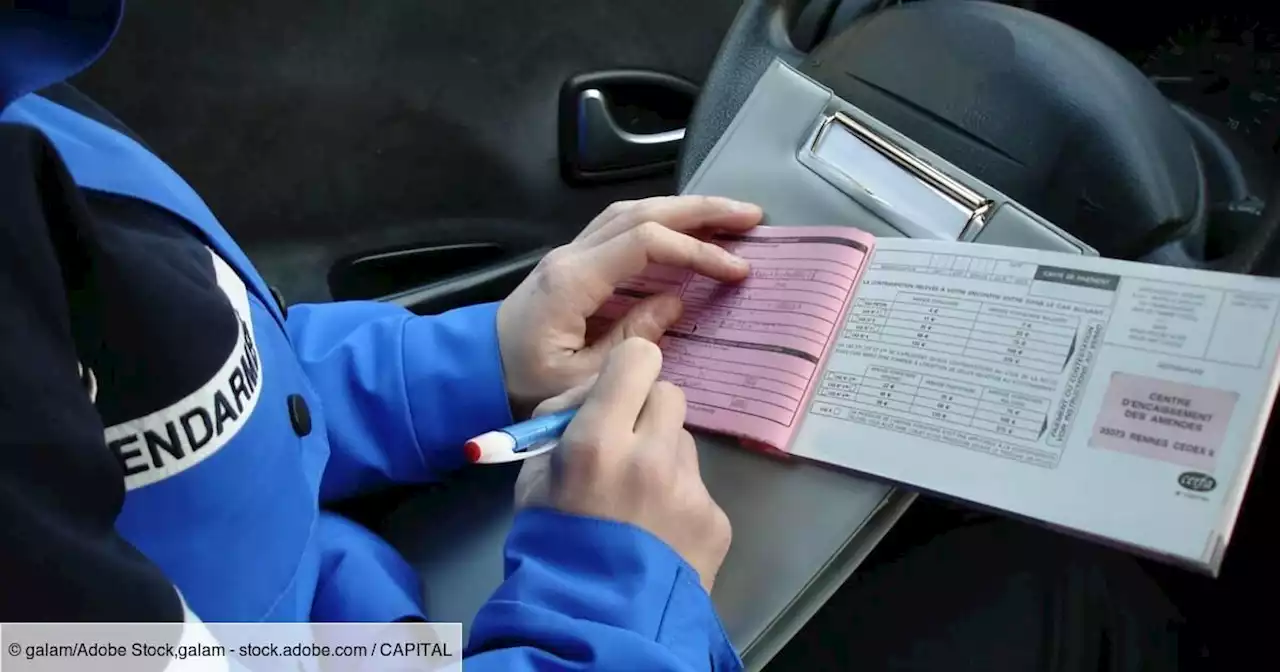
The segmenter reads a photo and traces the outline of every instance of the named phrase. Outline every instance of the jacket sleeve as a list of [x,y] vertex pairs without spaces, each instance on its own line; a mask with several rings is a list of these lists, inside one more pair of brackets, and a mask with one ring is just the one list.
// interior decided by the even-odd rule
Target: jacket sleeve
[[505,389],[496,328],[496,304],[470,306],[435,316],[416,316],[400,306],[374,302],[291,305],[285,324],[297,357],[320,399],[332,454],[322,483],[321,498],[327,501],[355,494],[374,486],[432,481],[464,464],[463,443],[475,435],[510,423],[512,418]]
[[78,355],[94,337],[89,329],[74,329],[71,315],[92,313],[96,304],[83,228],[88,220],[85,205],[60,160],[38,133],[23,127],[0,124],[0,352],[0,622],[183,622],[182,603],[166,576],[114,528],[125,497],[123,471],[105,444],[103,423],[80,371]]
[[722,627],[709,597],[695,572],[665,543],[637,527],[616,522],[564,514],[548,509],[531,509],[519,513],[506,547],[506,581],[477,615],[473,624],[464,668],[471,671],[588,670],[725,671],[743,668]]
[[[60,161],[38,132],[0,123],[0,346],[0,550],[0,623],[146,623],[151,643],[193,644],[213,641],[162,570],[119,534],[114,525],[126,498],[122,469],[105,444],[103,424],[78,361],[77,331],[82,339],[93,340],[92,330],[74,328],[71,315],[91,313],[96,304],[86,239],[88,210]],[[248,671],[235,661],[195,658],[167,661],[153,658],[139,663],[138,669],[162,669],[166,672]],[[19,631],[6,632],[4,657],[21,666],[12,648],[36,645]]]

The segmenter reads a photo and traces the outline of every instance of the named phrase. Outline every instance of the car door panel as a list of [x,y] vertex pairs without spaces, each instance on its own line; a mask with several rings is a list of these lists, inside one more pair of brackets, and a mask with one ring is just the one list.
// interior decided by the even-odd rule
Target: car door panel
[[558,156],[558,96],[563,82],[584,72],[622,68],[655,70],[700,83],[739,4],[733,0],[576,0],[358,3],[333,0],[194,3],[133,0],[114,46],[98,64],[75,80],[76,86],[122,119],[191,182],[289,302],[332,298],[326,280],[330,265],[353,254],[395,247],[497,242],[513,254],[566,240],[610,201],[674,191],[670,174],[587,188],[569,186],[560,176]]

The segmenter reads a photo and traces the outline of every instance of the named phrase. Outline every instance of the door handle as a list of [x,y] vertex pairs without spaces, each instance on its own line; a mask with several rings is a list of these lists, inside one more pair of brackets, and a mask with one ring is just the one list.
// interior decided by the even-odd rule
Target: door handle
[[614,118],[606,93],[600,89],[590,88],[580,92],[578,108],[580,141],[579,146],[579,164],[582,169],[593,172],[673,161],[678,156],[679,146],[685,135],[684,127],[655,133],[632,133],[622,128]]
[[674,75],[642,70],[616,70],[583,74],[571,78],[563,85],[560,98],[560,157],[563,178],[572,183],[595,183],[630,179],[672,170],[678,157],[685,134],[685,127],[698,92],[696,85]]

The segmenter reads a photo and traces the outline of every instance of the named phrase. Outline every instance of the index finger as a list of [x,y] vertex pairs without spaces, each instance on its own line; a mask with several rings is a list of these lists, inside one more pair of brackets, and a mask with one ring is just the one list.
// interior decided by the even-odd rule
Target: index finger
[[607,283],[612,287],[639,274],[651,263],[689,270],[722,282],[737,282],[747,278],[749,267],[746,261],[716,245],[670,229],[656,223],[650,222],[633,228],[624,235],[617,236],[595,247],[582,251],[582,263],[589,276]]
[[662,358],[658,347],[650,341],[633,337],[615,347],[566,433],[585,432],[593,437],[607,439],[630,435],[634,432],[637,420],[653,386],[660,374]]
[[758,206],[722,197],[694,195],[683,195],[648,198],[631,203],[610,217],[602,217],[601,221],[592,223],[579,237],[581,241],[590,244],[597,244],[621,234],[645,222],[653,221],[675,231],[689,232],[705,228],[712,228],[730,231],[745,231],[757,225],[761,220],[762,212]]

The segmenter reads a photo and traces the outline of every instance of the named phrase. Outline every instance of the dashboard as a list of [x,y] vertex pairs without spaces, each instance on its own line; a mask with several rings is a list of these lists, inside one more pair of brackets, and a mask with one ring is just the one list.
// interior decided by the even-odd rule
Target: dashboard
[[1024,0],[1012,3],[1058,19],[1098,39],[1129,59],[1169,98],[1223,126],[1245,146],[1260,154],[1280,161],[1280,12],[1263,7],[1271,3],[1239,0],[1209,0],[1159,4],[1158,8],[1131,0],[1105,3],[1076,0]]

